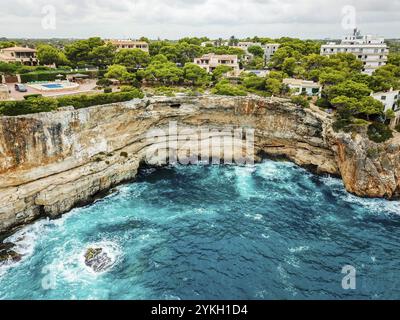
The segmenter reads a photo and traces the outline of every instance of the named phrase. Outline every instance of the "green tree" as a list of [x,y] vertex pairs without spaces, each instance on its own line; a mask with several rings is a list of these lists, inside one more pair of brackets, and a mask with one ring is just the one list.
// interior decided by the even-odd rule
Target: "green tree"
[[210,77],[206,70],[195,64],[191,63],[188,63],[184,66],[183,71],[183,76],[185,80],[189,82],[193,85],[202,86],[208,85],[210,82]]
[[346,80],[347,73],[334,70],[330,70],[332,71],[326,71],[322,72],[319,76],[319,82],[323,85],[336,85]]
[[70,44],[65,47],[65,52],[67,57],[69,61],[75,65],[79,66],[83,66],[91,64],[92,60],[91,52],[96,48],[104,45],[104,41],[97,37],[93,37],[95,38],[90,38],[86,40],[79,40],[74,42]]
[[157,56],[153,58],[151,62],[146,69],[142,72],[141,76],[148,81],[153,82],[158,82],[164,84],[176,84],[183,81],[183,71],[181,68],[177,67],[175,63],[169,61],[165,56],[161,55],[157,55]]
[[291,57],[292,58],[286,58],[283,63],[282,66],[282,71],[289,75],[289,76],[293,76],[295,73],[296,68],[297,66],[297,62],[295,58]]
[[114,62],[117,64],[122,65],[129,69],[138,69],[146,67],[148,65],[150,58],[149,54],[139,49],[123,49],[117,53]]
[[351,80],[347,80],[336,85],[328,88],[326,93],[327,93],[329,100],[331,100],[339,96],[343,96],[351,98],[361,99],[362,97],[369,96],[371,92],[370,88],[365,84],[362,83],[358,83]]
[[40,45],[37,49],[37,54],[38,58],[42,64],[46,65],[50,65],[55,64],[56,66],[61,65],[69,65],[70,62],[68,60],[63,52],[56,48],[50,45]]
[[388,64],[390,64],[400,67],[400,52],[395,52],[397,53],[390,53],[388,57]]
[[0,41],[0,49],[8,48],[16,46],[16,43],[13,41]]
[[116,47],[109,43],[108,44],[100,46],[98,46],[92,49],[89,54],[88,58],[91,64],[98,67],[103,69],[110,65],[112,65],[116,54]]
[[239,42],[239,38],[238,40],[235,36],[231,36],[228,42],[229,44],[227,45],[232,46],[237,46]]
[[272,95],[277,95],[281,94],[283,86],[282,81],[272,78],[268,77],[266,81],[266,91]]
[[261,47],[257,45],[253,46],[251,46],[248,48],[248,52],[255,56],[256,57],[264,57],[264,49]]
[[111,65],[108,69],[107,73],[105,74],[105,78],[110,79],[116,79],[123,83],[130,84],[134,82],[136,77],[132,74],[128,72],[126,67],[121,65]]
[[229,66],[223,65],[219,65],[214,69],[212,73],[213,79],[217,81],[221,79],[224,75],[233,70],[233,68]]
[[220,82],[216,84],[215,88],[211,91],[215,94],[219,95],[236,96],[246,96],[247,92],[238,86],[230,84],[229,81],[225,80],[221,80]]

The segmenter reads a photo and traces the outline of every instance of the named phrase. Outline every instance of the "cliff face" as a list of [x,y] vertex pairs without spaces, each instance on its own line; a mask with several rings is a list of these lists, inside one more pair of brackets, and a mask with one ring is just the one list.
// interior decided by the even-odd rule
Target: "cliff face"
[[341,175],[348,191],[362,197],[372,197],[393,199],[400,197],[400,135],[396,134],[394,138],[385,143],[379,144],[370,141],[365,133],[356,134],[336,133],[331,129],[327,133],[328,143],[335,153],[335,157],[338,164]]
[[[68,211],[75,206],[91,201],[93,197],[117,184],[134,178],[141,162],[160,163],[160,153],[151,152],[154,148],[170,153],[172,148],[176,154],[186,154],[188,145],[197,144],[196,157],[217,157],[228,158],[228,154],[222,154],[219,148],[210,148],[197,141],[206,142],[225,137],[231,128],[254,128],[255,154],[265,153],[271,156],[283,156],[300,165],[308,167],[319,173],[342,175],[348,190],[362,196],[392,197],[399,194],[400,179],[399,156],[400,144],[396,139],[385,145],[378,145],[380,149],[374,153],[375,146],[360,136],[354,139],[348,135],[336,134],[331,130],[331,118],[317,110],[305,110],[281,99],[209,97],[194,98],[184,97],[141,100],[77,110],[67,108],[57,112],[13,117],[0,117],[0,233],[44,216],[54,217]],[[168,129],[171,122],[176,122],[179,128],[191,129],[185,137]],[[252,157],[248,150],[232,148],[232,156]],[[156,139],[148,139],[148,134],[155,129],[163,129]],[[172,135],[177,142],[175,146],[164,144]],[[214,129],[202,137],[203,127]],[[231,143],[239,142],[244,138],[238,135]]]

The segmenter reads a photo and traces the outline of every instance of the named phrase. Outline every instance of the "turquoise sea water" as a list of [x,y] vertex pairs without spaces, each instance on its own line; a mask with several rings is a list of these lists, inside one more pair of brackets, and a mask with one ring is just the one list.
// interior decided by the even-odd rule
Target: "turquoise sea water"
[[[145,171],[136,182],[119,187],[117,192],[87,207],[76,209],[55,221],[43,220],[25,228],[7,240],[16,243],[18,251],[25,255],[20,263],[0,267],[0,299],[329,299],[400,299],[400,203],[374,199],[361,199],[346,193],[340,180],[329,177],[318,177],[290,163],[267,161],[253,167],[180,167]],[[105,273],[97,274],[85,267],[83,256],[87,248],[102,246],[113,259],[113,267]],[[352,264],[357,270],[357,290],[347,291],[342,289],[342,267]]]

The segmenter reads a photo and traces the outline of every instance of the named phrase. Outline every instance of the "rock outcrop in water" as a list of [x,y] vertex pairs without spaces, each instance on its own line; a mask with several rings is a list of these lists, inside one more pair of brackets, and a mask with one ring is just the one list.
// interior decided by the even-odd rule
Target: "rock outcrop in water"
[[112,266],[113,262],[112,260],[104,250],[103,248],[90,248],[86,251],[85,256],[85,263],[87,267],[91,268],[94,272],[99,273],[103,272],[107,270]]
[[[332,131],[330,116],[316,109],[303,109],[283,99],[273,98],[269,99],[249,97],[192,97],[147,99],[77,110],[68,108],[55,112],[21,116],[0,118],[0,233],[42,217],[56,217],[76,206],[88,203],[115,185],[135,178],[138,168],[143,161],[154,164],[160,164],[158,156],[149,157],[150,150],[156,147],[161,150],[166,140],[178,134],[167,130],[171,121],[178,123],[178,127],[186,127],[194,129],[192,135],[199,136],[204,141],[223,137],[226,133],[217,130],[239,127],[255,129],[255,154],[287,158],[299,165],[307,167],[318,173],[325,173],[342,176],[347,190],[361,196],[394,198],[400,194],[400,144],[398,135],[388,143],[380,145],[369,141],[363,135],[337,134]],[[218,148],[205,150],[200,143],[197,156],[222,156]],[[156,142],[147,139],[147,134],[153,129],[165,129]],[[178,141],[176,146],[168,146],[183,152],[188,143],[195,143],[184,139]],[[203,137],[199,125],[217,129]],[[243,150],[233,150],[234,156],[243,156]]]

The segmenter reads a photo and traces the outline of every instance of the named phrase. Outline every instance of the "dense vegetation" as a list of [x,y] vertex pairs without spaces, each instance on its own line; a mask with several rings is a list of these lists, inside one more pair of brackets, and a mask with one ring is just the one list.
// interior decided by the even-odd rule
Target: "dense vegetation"
[[37,97],[33,96],[22,101],[12,101],[0,102],[0,115],[11,116],[16,116],[26,114],[54,111],[61,107],[73,106],[75,109],[86,108],[92,106],[127,101],[137,98],[143,98],[143,93],[137,89],[133,89],[127,92],[108,93],[102,94],[69,96],[54,98]]
[[[106,71],[95,74],[100,77],[98,84],[106,89],[116,79],[126,88],[146,86],[154,87],[155,94],[173,95],[183,87],[192,88],[194,93],[209,90],[215,94],[238,96],[253,94],[265,96],[284,96],[291,97],[292,93],[282,82],[284,78],[290,77],[321,82],[323,90],[320,100],[314,101],[319,107],[336,111],[337,120],[334,126],[336,130],[351,131],[366,127],[371,139],[375,141],[386,139],[391,136],[383,128],[394,115],[392,111],[385,113],[383,105],[369,96],[373,90],[377,92],[400,88],[400,45],[398,41],[389,42],[391,52],[387,65],[380,68],[371,76],[362,74],[363,63],[351,54],[338,54],[327,57],[319,55],[322,42],[289,38],[272,39],[255,37],[241,40],[264,44],[273,42],[281,45],[267,67],[264,60],[262,48],[257,45],[250,47],[249,51],[253,56],[252,60],[244,59],[245,54],[243,50],[223,45],[224,41],[219,39],[204,47],[201,43],[210,40],[206,38],[185,38],[178,41],[151,41],[145,38],[140,39],[149,43],[150,54],[139,50],[122,50],[117,52],[115,47],[98,38],[91,38],[84,40],[49,43],[37,43],[39,59],[43,62],[57,65],[58,69],[52,71],[44,67],[31,68],[15,64],[0,64],[0,73],[21,73],[25,81],[51,80],[56,74],[67,74],[71,68],[95,67]],[[217,54],[238,54],[241,66],[246,70],[269,68],[271,72],[265,77],[259,77],[249,72],[242,73],[241,77],[234,79],[227,79],[223,76],[231,70],[228,66],[220,66],[211,75],[193,63],[193,59],[211,51]],[[292,101],[301,107],[309,107],[310,101],[304,97],[292,97]],[[228,40],[228,45],[237,45],[239,39],[232,37]],[[13,41],[0,42],[0,47],[13,46]],[[43,108],[34,106],[35,111]]]

